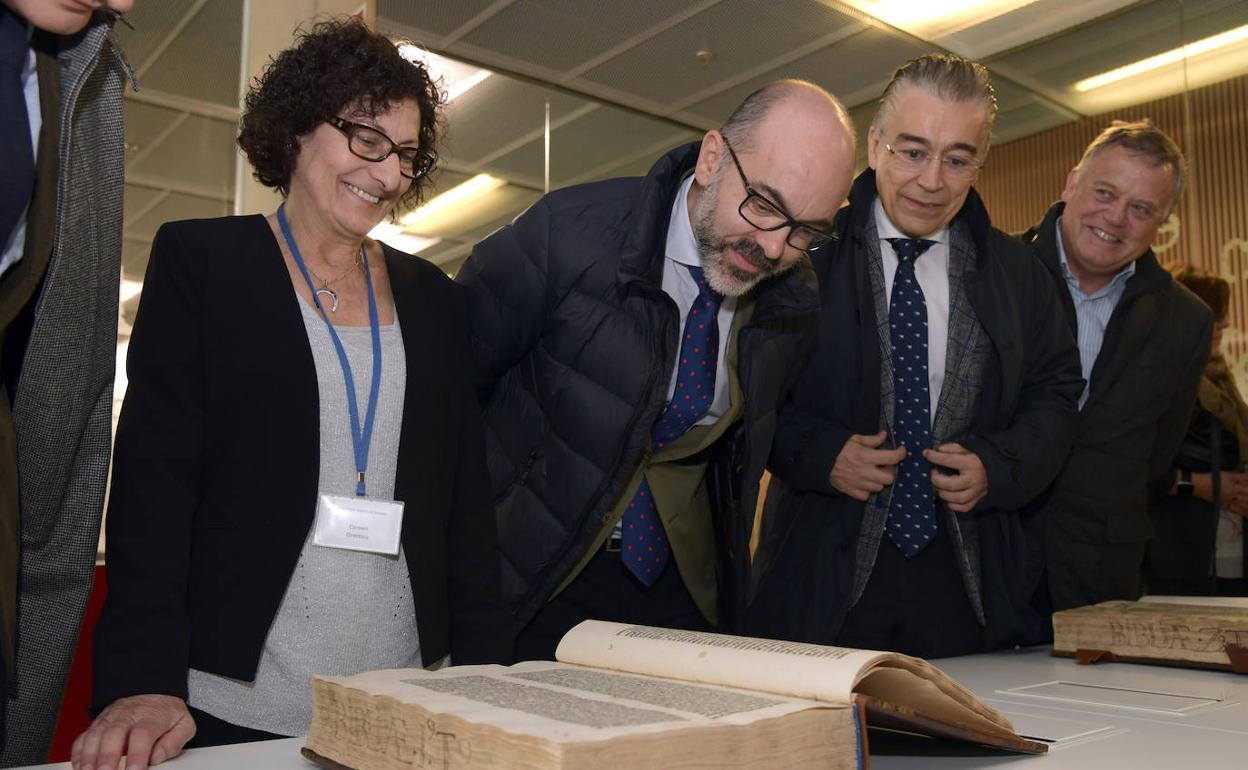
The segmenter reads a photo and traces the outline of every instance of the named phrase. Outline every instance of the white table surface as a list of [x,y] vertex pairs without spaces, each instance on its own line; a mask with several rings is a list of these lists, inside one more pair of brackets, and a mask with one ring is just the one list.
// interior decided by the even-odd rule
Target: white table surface
[[[1080,667],[1072,659],[1050,657],[1047,648],[942,659],[934,663],[1014,721],[1019,730],[1063,728],[1071,732],[1098,730],[1090,735],[1055,744],[1046,755],[938,756],[872,756],[870,765],[877,770],[943,770],[1009,767],[1045,769],[1096,770],[1132,769],[1203,770],[1248,768],[1248,677],[1224,672],[1115,663]],[[299,754],[304,738],[288,739],[187,751],[161,766],[173,770],[237,770],[244,767],[272,770],[309,770],[316,767]],[[1015,688],[1051,682],[1090,687],[1110,700],[1139,691],[1207,697],[1211,703],[1180,713],[1141,708],[1029,697]],[[43,770],[68,770],[68,763],[37,766]]]
[[[1248,676],[1216,671],[1116,663],[1080,666],[1071,659],[1052,657],[1045,647],[1013,652],[1005,652],[937,660],[932,662],[1002,712],[1024,733],[1029,725],[1060,723],[1075,731],[1105,728],[1091,735],[1052,745],[1048,753],[1040,756],[1002,755],[987,757],[873,756],[870,767],[885,770],[942,770],[1009,767],[1028,768],[1069,768],[1073,770],[1149,770],[1210,770],[1216,768],[1248,769]],[[1062,682],[1095,688],[1110,696],[1142,691],[1217,698],[1221,701],[1180,713],[1028,697],[1012,689],[1048,682]]]
[[[318,770],[316,765],[304,759],[299,752],[305,742],[303,737],[235,745],[187,750],[175,758],[155,767],[173,770]],[[71,763],[61,763],[32,766],[25,770],[69,770]]]

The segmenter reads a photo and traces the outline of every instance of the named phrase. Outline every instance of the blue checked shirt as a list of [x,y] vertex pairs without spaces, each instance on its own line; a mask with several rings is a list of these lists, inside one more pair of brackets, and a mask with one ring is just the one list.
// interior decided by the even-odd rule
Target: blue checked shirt
[[1056,225],[1057,241],[1061,269],[1074,304],[1077,321],[1077,339],[1085,387],[1078,401],[1080,409],[1084,406],[1090,391],[1092,371],[1103,343],[1105,331],[1114,310],[1123,295],[1127,281],[1134,273],[1136,268],[1134,260],[1123,268],[1108,284],[1092,294],[1086,294],[1080,289],[1078,279],[1071,273],[1062,238],[1062,219],[1058,218]]

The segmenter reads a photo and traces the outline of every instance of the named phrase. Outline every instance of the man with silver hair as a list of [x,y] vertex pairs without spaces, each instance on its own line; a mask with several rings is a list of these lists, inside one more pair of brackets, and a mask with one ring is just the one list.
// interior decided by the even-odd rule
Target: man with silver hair
[[497,515],[504,591],[513,613],[519,659],[551,658],[563,633],[589,617],[685,629],[734,623],[718,609],[738,605],[731,576],[744,573],[754,501],[774,430],[776,402],[809,344],[817,303],[807,254],[819,250],[853,175],[854,141],[845,110],[830,94],[808,83],[781,80],[751,95],[721,129],[663,156],[644,178],[614,179],[550,193],[513,222],[477,245],[456,279],[469,290],[477,380],[487,431],[487,455]]
[[933,54],[903,64],[887,87],[868,135],[869,169],[859,176],[833,227],[839,240],[813,256],[822,302],[816,347],[796,387],[781,406],[771,468],[773,474],[754,563],[754,598],[746,619],[750,633],[855,647],[901,651],[926,657],[962,654],[1037,639],[1045,626],[1033,603],[1043,570],[1040,527],[1019,512],[1053,480],[1071,443],[1080,379],[1074,340],[1061,321],[1055,289],[1029,250],[993,227],[972,184],[985,161],[997,102],[985,68],[959,57]]
[[[1149,494],[1166,495],[1176,484],[1172,463],[1185,433],[1210,349],[1212,314],[1204,304],[1160,267],[1151,247],[1160,226],[1173,213],[1186,179],[1183,153],[1169,136],[1146,120],[1132,123],[1114,122],[1094,139],[1067,178],[1061,201],[1052,206],[1042,222],[1024,235],[1048,270],[1061,298],[1062,318],[1077,335],[1084,380],[1076,438],[1071,454],[1045,505],[1049,587],[1054,610],[1108,600],[1138,598],[1146,541],[1153,535],[1147,507]],[[1177,480],[1176,495],[1192,494],[1191,476]]]

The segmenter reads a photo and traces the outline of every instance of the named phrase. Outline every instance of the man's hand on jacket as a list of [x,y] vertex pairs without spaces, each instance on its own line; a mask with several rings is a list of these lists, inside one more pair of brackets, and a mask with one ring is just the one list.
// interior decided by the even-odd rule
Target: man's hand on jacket
[[949,475],[936,467],[931,474],[931,480],[938,496],[950,510],[962,513],[971,511],[979,501],[985,497],[988,491],[988,480],[985,466],[978,456],[958,443],[945,443],[934,449],[924,450],[924,456],[930,463],[957,472]]
[[906,450],[903,446],[895,449],[879,449],[888,436],[884,430],[874,435],[853,434],[842,448],[829,475],[829,481],[836,490],[857,500],[866,501],[872,493],[878,492],[895,481],[896,467],[906,456]]

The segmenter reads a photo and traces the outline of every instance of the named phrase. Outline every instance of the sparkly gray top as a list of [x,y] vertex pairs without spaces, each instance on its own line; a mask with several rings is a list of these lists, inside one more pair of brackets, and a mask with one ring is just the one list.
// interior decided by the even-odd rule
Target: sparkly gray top
[[[312,674],[350,675],[367,670],[422,666],[409,574],[402,549],[397,557],[316,546],[311,542],[311,528],[265,643],[254,684],[192,669],[188,676],[190,704],[230,723],[281,735],[298,736],[307,733],[311,718],[311,678]],[[315,362],[320,402],[320,444],[319,493],[350,496],[355,494],[355,465],[343,372],[324,322],[306,302],[298,298]],[[393,497],[406,375],[404,348],[397,318],[394,324],[381,327],[383,372],[367,467],[368,497],[389,499]],[[371,333],[368,327],[336,327],[354,376],[361,422],[365,416],[372,369]]]

